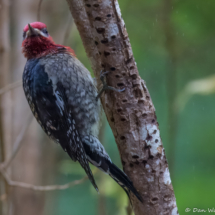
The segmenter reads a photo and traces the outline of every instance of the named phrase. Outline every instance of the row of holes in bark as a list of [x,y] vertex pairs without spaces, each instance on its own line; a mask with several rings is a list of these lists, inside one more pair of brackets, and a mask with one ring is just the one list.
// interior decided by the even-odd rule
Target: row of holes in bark
[[[100,34],[105,33],[105,29],[103,28],[98,28],[97,30],[97,34],[98,33]],[[106,38],[102,40],[101,39],[101,43],[106,44],[104,43],[108,43],[108,39]],[[104,56],[106,57],[110,55],[110,52],[106,51],[104,51]],[[132,74],[132,79],[136,79],[137,77],[137,76],[135,73],[133,76]],[[95,20],[100,21],[101,21],[101,17],[96,17]],[[95,4],[92,6],[96,7],[99,7],[99,4]],[[112,38],[110,39],[114,39],[117,37],[114,35],[110,37]],[[91,5],[90,4],[86,4],[87,7],[91,7]],[[111,17],[111,14],[107,14],[107,17]],[[131,65],[130,70],[134,69],[133,65],[132,67]],[[98,43],[99,42],[95,41],[95,44],[98,45]],[[130,59],[125,63],[129,63],[131,59]],[[118,85],[122,85],[121,83]],[[115,49],[112,50],[115,51]],[[100,54],[101,56],[101,51]],[[119,77],[118,75],[117,78]]]
[[[103,28],[98,28],[97,30],[98,34],[99,32],[100,34],[105,32],[105,29]],[[104,51],[104,56],[106,57],[110,55],[110,52],[108,51]],[[137,77],[137,74],[133,74],[132,76],[131,74],[131,77],[134,81]],[[108,39],[104,38],[106,39],[101,40],[101,43],[108,43]],[[114,39],[117,37],[114,35],[110,37],[112,38],[110,39]],[[128,69],[133,70],[134,68],[134,66],[132,66]],[[96,40],[95,43],[95,45],[98,45],[99,44]],[[110,69],[113,71],[116,69],[113,67]],[[113,47],[112,51],[116,51],[115,47],[114,49]],[[118,78],[121,76],[116,75],[116,78]],[[101,54],[103,53],[99,52],[100,55],[103,55]],[[125,63],[128,63],[130,62],[130,60],[127,62]],[[149,99],[149,97],[146,98]]]
[[[110,67],[110,69],[109,67],[110,71],[114,71],[117,69],[114,67]],[[103,70],[107,70],[105,68],[107,67],[103,64],[101,64],[101,68],[102,66]],[[121,76],[117,74],[115,76],[116,78],[120,78]],[[127,74],[125,72],[121,74],[124,76]],[[99,54],[101,54],[100,52]]]
[[[131,77],[134,81],[135,80],[137,79],[137,74],[132,74]],[[133,61],[131,57],[130,59],[129,59],[124,63],[128,64],[132,64],[132,60]],[[136,68],[134,66],[130,66],[129,69],[132,70]]]
[[[100,34],[105,32],[105,29],[103,28],[99,28],[98,27],[97,32]],[[110,55],[110,52],[108,51],[104,51],[104,56],[106,57]],[[106,39],[101,40],[102,43],[108,43],[108,39],[104,38]],[[131,76],[134,81],[137,77],[137,76],[138,75],[134,74]],[[121,87],[125,85],[123,83],[119,83],[118,82],[117,86]],[[132,62],[132,59],[130,59],[125,62],[128,64]],[[113,38],[111,39],[115,39],[117,37],[114,35],[110,37]],[[130,68],[128,69],[133,70],[134,68],[134,66],[130,66]],[[117,75],[116,74],[116,78],[118,78],[121,76]],[[95,41],[95,44],[98,45],[98,43],[99,42]],[[97,20],[100,20],[100,17],[97,17]],[[100,55],[103,53],[99,52]],[[113,49],[114,51],[116,50],[114,49]],[[135,87],[135,86],[136,85],[132,86]],[[149,97],[146,98],[149,99]]]
[[[147,160],[143,160],[142,162],[136,161],[132,163],[129,163],[130,168],[131,167],[134,167],[134,164],[139,165],[141,163],[143,163],[145,167],[146,163],[147,165]],[[122,161],[123,166],[127,163],[124,161]],[[150,157],[149,158],[149,159],[153,159],[155,157],[152,156]],[[155,173],[157,171],[153,170],[152,169],[152,173]],[[163,174],[163,171],[160,171],[160,174]]]
[[[120,87],[124,87],[125,86],[124,83],[117,83],[117,86]],[[114,67],[110,67],[111,72],[112,71],[115,71],[117,69]],[[119,75],[115,75],[116,79],[117,78],[121,77]],[[105,65],[104,64],[100,65],[103,66],[101,67],[105,69]],[[127,100],[123,100],[123,102],[127,102]],[[123,92],[123,91],[122,90],[122,92]]]
[[[99,8],[99,4],[94,4],[93,6],[97,8],[98,6]],[[91,7],[91,4],[86,4],[87,7]]]
[[[105,29],[103,28],[99,28],[95,30],[97,30],[97,33],[101,34],[105,33]],[[101,43],[105,44],[108,43],[108,39],[106,38],[105,37],[102,41],[101,39]],[[105,58],[106,57],[111,54],[109,53],[111,52],[106,51],[104,51]],[[96,17],[95,19],[96,21],[100,21],[103,19],[100,17]],[[115,39],[116,37],[116,35],[112,35],[111,38],[111,39]],[[94,4],[93,6],[97,8],[98,6],[99,8],[99,4]],[[87,7],[91,7],[91,4],[86,4]],[[110,14],[105,15],[108,17],[109,17],[113,16]],[[98,45],[98,43],[99,42],[95,41],[95,44]],[[116,51],[115,47],[114,49],[113,47],[112,51]],[[101,56],[101,53],[100,54]]]
[[[145,114],[142,114],[143,118],[147,118],[148,114],[147,113],[143,113]],[[153,119],[152,118],[151,123],[155,123],[156,121],[157,120]]]
[[[95,21],[102,21],[102,18],[100,17],[95,17]],[[107,14],[106,17],[110,18],[112,15],[111,14]]]
[[[148,133],[146,140],[149,141],[152,139],[152,135],[151,137]],[[158,143],[160,141],[157,139],[155,139],[155,143]],[[149,148],[151,146],[146,145],[145,148]],[[156,132],[158,131],[154,130],[153,134],[155,134]],[[155,133],[154,133],[154,132],[155,132]]]
[[[133,165],[135,164],[139,165],[141,163],[137,161],[133,162],[135,163],[130,163],[129,166],[131,167],[135,166]],[[145,166],[147,162],[147,160],[143,160],[142,162],[144,165]],[[123,166],[127,163],[124,161],[122,161]]]
[[[106,31],[105,30],[104,28],[97,28],[97,33],[102,34]],[[103,44],[107,44],[109,42],[107,38],[103,38],[105,39],[101,40],[102,45]],[[104,51],[103,53],[106,58],[107,57],[111,54],[110,51]],[[112,35],[111,38],[111,39],[115,39],[116,37],[116,35]],[[95,45],[98,45],[99,44],[98,41],[95,41]],[[112,51],[116,51],[115,47],[114,49],[113,47]],[[112,71],[116,70],[114,69],[116,68],[112,67]],[[98,53],[101,55],[103,54],[100,52]]]
[[[121,87],[125,85],[123,83],[119,83],[118,82],[117,86]],[[128,100],[127,99],[123,99],[122,101],[123,103],[127,103]],[[147,118],[147,114],[145,113],[141,115],[144,117],[142,118]],[[120,112],[123,110],[120,108],[116,110],[118,111],[116,112]],[[153,120],[150,122],[155,123],[155,119],[151,119]],[[117,75],[114,77],[118,78],[121,76]]]
[[[96,29],[98,34],[104,34],[105,33],[105,29],[103,28],[98,28]],[[108,39],[107,38],[103,38],[105,39],[101,40],[101,43],[104,44],[108,43]],[[112,40],[116,39],[116,35],[112,35],[111,38]],[[96,40],[95,43],[95,45],[98,45],[99,44]]]
[[[146,138],[147,141],[150,141],[152,138],[152,136],[148,134]],[[120,108],[116,110],[118,111],[117,112],[119,113],[123,110]],[[145,149],[149,148],[152,146],[145,145]],[[134,158],[139,158],[137,155],[133,155],[135,156],[131,156]],[[126,121],[126,119],[125,118],[121,118],[121,121]],[[126,99],[122,100],[122,101],[126,103],[128,101]],[[153,134],[156,134],[157,132],[157,130],[155,130],[154,129]],[[123,140],[126,138],[123,136],[119,139]],[[157,139],[155,139],[155,143],[157,143],[160,141]],[[114,118],[111,118],[111,121],[114,122]],[[155,121],[153,118],[152,122],[154,123]]]
[[[112,51],[116,51],[116,49],[114,48],[112,48]],[[101,54],[103,53],[99,52],[100,55],[103,55]],[[108,55],[109,55],[109,54],[108,53]]]

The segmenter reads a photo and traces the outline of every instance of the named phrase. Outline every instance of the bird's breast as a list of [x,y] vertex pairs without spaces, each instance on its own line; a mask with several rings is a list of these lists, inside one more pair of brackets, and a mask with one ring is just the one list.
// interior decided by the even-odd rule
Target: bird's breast
[[[49,93],[53,95],[57,98],[58,92],[58,84],[62,85],[66,98],[66,103],[64,103],[71,112],[71,116],[75,119],[77,127],[80,133],[87,134],[91,134],[98,137],[101,112],[101,106],[100,101],[96,101],[97,90],[93,83],[93,80],[88,70],[74,57],[68,54],[62,53],[47,56],[42,58],[38,62],[40,69],[31,69],[36,71],[28,73],[26,80],[30,79],[33,80],[34,85],[30,86],[32,84],[27,80],[26,84],[27,93],[31,87],[31,93],[43,89],[44,93]],[[63,108],[61,101],[57,99],[59,108]],[[43,86],[48,86],[47,83],[51,86],[52,92],[47,92],[50,91],[50,87],[47,88]],[[32,105],[31,109],[35,109]]]

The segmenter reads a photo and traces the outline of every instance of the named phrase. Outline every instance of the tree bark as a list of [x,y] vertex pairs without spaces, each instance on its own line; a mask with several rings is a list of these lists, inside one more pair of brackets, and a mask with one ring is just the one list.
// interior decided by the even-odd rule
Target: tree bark
[[119,93],[112,91],[106,91],[102,98],[103,107],[109,123],[112,129],[120,154],[124,170],[132,181],[135,187],[140,193],[143,199],[143,204],[131,194],[130,196],[135,214],[137,215],[178,214],[176,202],[170,177],[169,170],[163,146],[162,144],[154,107],[147,88],[143,80],[140,78],[134,58],[126,29],[117,0],[67,0],[72,14],[82,39],[87,54],[90,59],[95,76],[99,81],[99,75],[101,70],[108,71],[107,80],[108,85],[118,88],[126,88],[123,92]]

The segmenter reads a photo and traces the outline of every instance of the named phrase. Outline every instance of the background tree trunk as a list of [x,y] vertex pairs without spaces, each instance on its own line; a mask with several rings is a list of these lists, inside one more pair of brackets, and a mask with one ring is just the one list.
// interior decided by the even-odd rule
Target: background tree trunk
[[[10,2],[3,0],[3,2],[8,2],[8,8],[10,5],[10,23],[13,23],[11,29],[13,37],[11,37],[8,31],[7,39],[12,38],[11,45],[11,50],[7,58],[8,67],[4,70],[4,74],[10,75],[10,80],[5,83],[8,84],[21,79],[26,60],[21,53],[22,35],[22,28],[31,20],[35,20],[36,16],[34,11],[37,5],[37,1],[33,3],[31,0],[25,1],[21,0],[11,1]],[[41,159],[41,145],[38,143],[41,138],[41,133],[35,119],[24,136],[24,147],[19,150],[15,159],[16,161],[11,163],[11,164],[7,170],[12,180],[20,181],[34,184],[41,183],[43,176],[40,168],[44,162]],[[12,98],[12,108],[4,102],[4,106],[7,111],[10,110],[9,116],[12,118],[12,123],[10,123],[10,130],[8,128],[8,124],[11,120],[5,120],[3,126],[4,130],[10,131],[10,138],[11,146],[7,151],[9,157],[12,153],[12,145],[22,128],[22,125],[26,124],[28,120],[27,116],[31,113],[21,86],[14,90],[10,91],[3,95],[6,98]],[[8,188],[8,198],[10,198],[10,205],[8,205],[9,210],[2,215],[30,214],[32,215],[36,214],[40,214],[43,212],[44,198],[45,193],[37,193],[31,190],[20,188]],[[9,146],[8,139],[5,143]],[[4,84],[1,88],[5,86]],[[3,10],[5,12],[4,7]]]
[[[10,16],[9,10],[10,8],[10,2],[7,0],[0,0],[0,89],[6,86],[11,82],[10,63],[10,38],[9,34]],[[10,152],[12,147],[11,132],[12,132],[11,125],[11,92],[8,92],[1,96],[0,97],[0,163],[6,159],[10,156]],[[9,197],[9,191],[8,187],[0,175],[0,214],[4,214],[9,213],[9,204],[10,206]],[[12,169],[8,169],[9,172]]]
[[72,14],[82,39],[87,54],[90,59],[95,76],[99,79],[100,70],[108,71],[107,80],[108,85],[118,88],[125,88],[125,91],[118,93],[111,91],[106,92],[102,97],[102,104],[108,120],[113,132],[119,150],[124,171],[128,175],[143,198],[143,204],[139,201],[131,194],[131,200],[136,215],[174,214],[178,214],[177,207],[164,150],[161,140],[154,107],[144,81],[140,78],[134,58],[126,29],[117,0],[107,0],[103,1],[97,0],[67,0]]

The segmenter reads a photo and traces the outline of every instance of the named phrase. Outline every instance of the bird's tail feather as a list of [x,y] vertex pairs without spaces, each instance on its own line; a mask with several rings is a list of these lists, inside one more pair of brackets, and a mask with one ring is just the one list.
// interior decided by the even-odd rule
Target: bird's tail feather
[[129,194],[130,190],[141,202],[143,202],[142,198],[138,192],[133,185],[133,184],[126,174],[118,168],[115,164],[111,163],[109,167],[109,175],[122,187],[128,196],[129,198]]
[[94,187],[99,194],[99,190],[97,186],[93,175],[88,162],[89,161],[85,160],[83,161],[79,161],[79,162],[84,169],[89,179]]
[[[76,155],[75,157],[73,154],[71,148],[67,148],[67,152],[72,159],[72,160],[76,161],[76,159],[77,159],[82,167],[85,171],[89,179],[94,187],[99,194],[99,190],[95,181],[94,177],[90,168],[89,163],[87,159],[85,154],[82,154],[82,156],[79,150],[78,152],[78,156]],[[82,153],[83,153],[83,149],[82,148]]]

